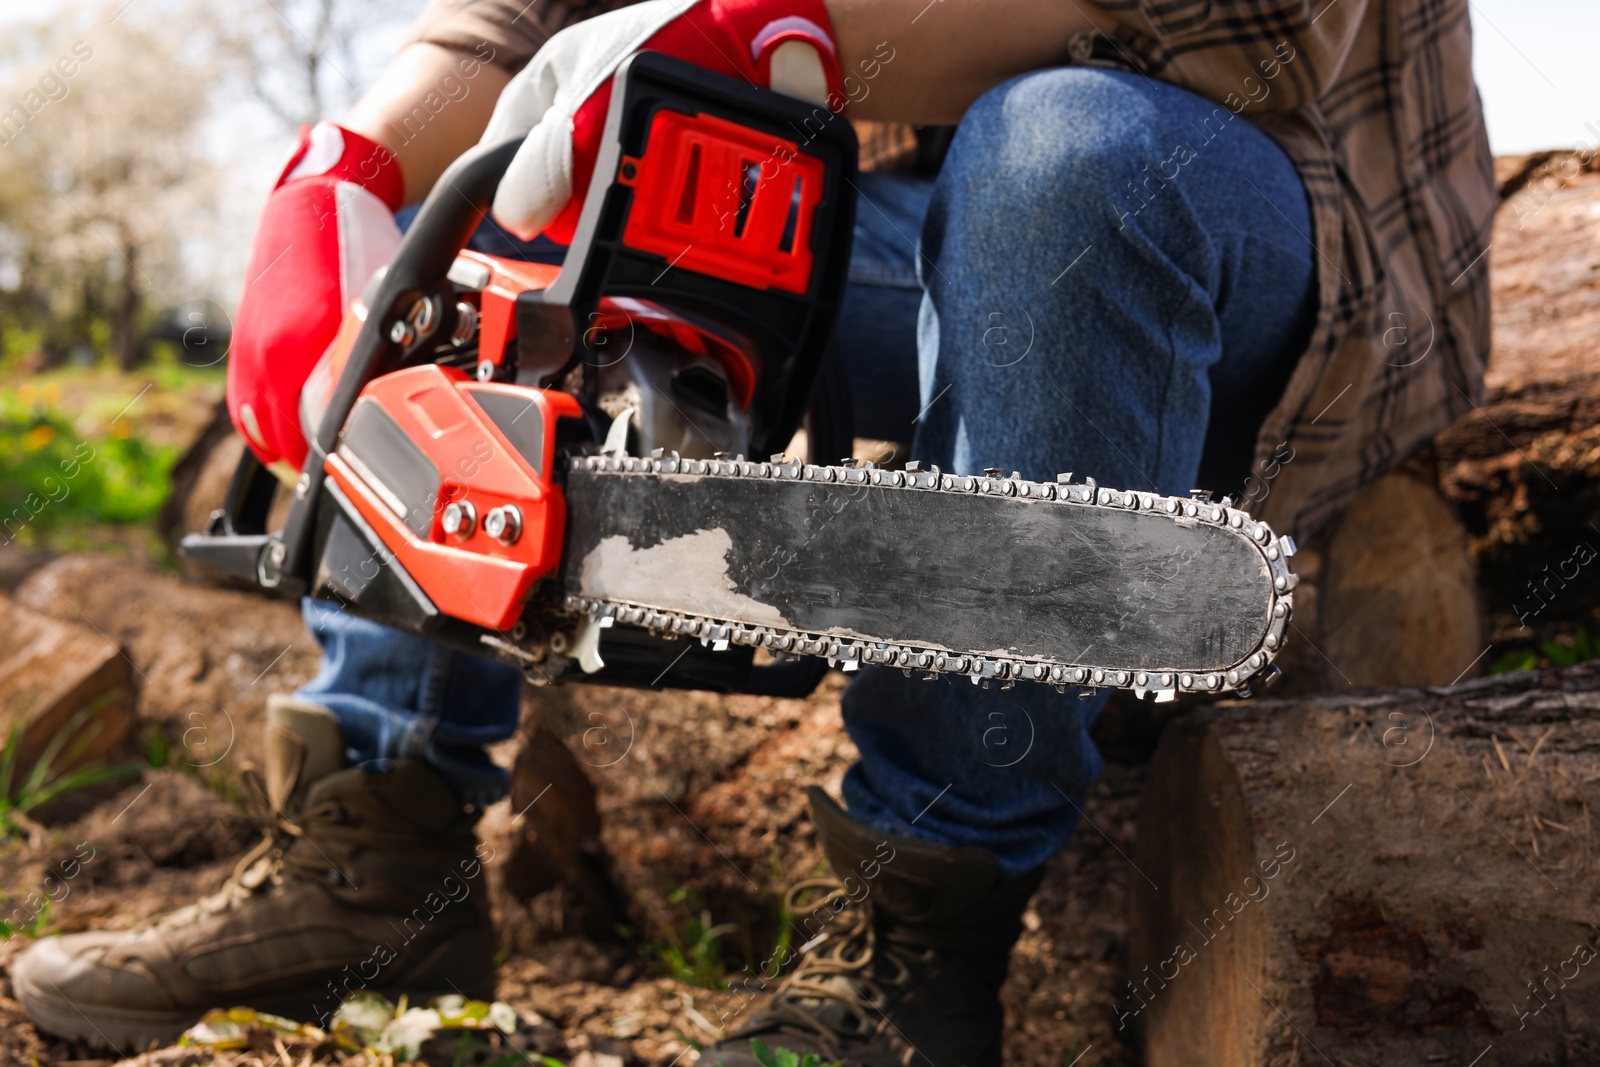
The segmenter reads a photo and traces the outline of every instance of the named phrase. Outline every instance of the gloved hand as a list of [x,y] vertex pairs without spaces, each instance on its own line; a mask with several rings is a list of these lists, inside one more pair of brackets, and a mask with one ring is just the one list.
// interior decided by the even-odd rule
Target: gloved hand
[[404,185],[399,165],[384,146],[325,121],[303,131],[266,204],[255,235],[234,327],[228,370],[227,401],[232,421],[257,456],[283,478],[293,482],[309,452],[300,414],[302,391],[335,337],[346,307],[393,254],[401,237],[392,215],[402,204]]
[[525,240],[543,231],[558,242],[571,242],[600,143],[615,70],[628,56],[642,49],[658,51],[836,110],[843,106],[840,68],[830,20],[823,0],[648,0],[575,24],[552,37],[502,93],[483,140],[490,143],[529,133],[501,182],[492,209],[498,223]]

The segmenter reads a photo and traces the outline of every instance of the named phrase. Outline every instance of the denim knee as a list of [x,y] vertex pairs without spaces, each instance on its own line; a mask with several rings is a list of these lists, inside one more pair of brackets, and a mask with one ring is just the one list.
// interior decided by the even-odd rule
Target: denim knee
[[945,210],[929,222],[937,229],[956,224],[1009,245],[1027,246],[1038,236],[1057,236],[1074,229],[1085,231],[1121,222],[1126,189],[1149,175],[1165,155],[1160,146],[1161,107],[1139,78],[1119,72],[1071,67],[1032,72],[1001,84],[980,97],[964,115],[940,176]]

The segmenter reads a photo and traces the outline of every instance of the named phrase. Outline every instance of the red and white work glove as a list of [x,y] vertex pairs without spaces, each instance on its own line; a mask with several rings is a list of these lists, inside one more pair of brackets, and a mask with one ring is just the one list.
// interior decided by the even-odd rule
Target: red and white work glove
[[615,69],[638,50],[654,50],[823,106],[842,103],[840,66],[831,23],[823,0],[704,0],[690,5],[681,0],[648,0],[573,25],[552,37],[502,93],[483,140],[488,143],[529,134],[500,183],[492,211],[502,226],[525,240],[545,231],[552,239],[568,244],[574,233],[601,140]]
[[388,149],[327,121],[303,130],[268,200],[256,232],[235,322],[228,370],[227,403],[233,423],[258,457],[289,482],[297,476],[309,451],[301,416],[301,393],[333,341],[346,308],[394,254],[401,236],[393,216],[403,202],[404,185],[399,166]]

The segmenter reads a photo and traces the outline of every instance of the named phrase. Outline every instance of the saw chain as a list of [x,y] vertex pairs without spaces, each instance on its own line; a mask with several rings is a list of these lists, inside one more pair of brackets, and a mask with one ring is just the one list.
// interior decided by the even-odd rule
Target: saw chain
[[644,603],[565,593],[564,609],[586,617],[583,629],[592,631],[620,623],[696,640],[717,650],[733,645],[757,647],[779,655],[821,657],[848,672],[864,665],[898,668],[931,679],[941,675],[964,676],[979,684],[1009,688],[1018,681],[1049,684],[1060,690],[1127,689],[1165,701],[1180,693],[1248,695],[1276,678],[1273,662],[1285,644],[1297,579],[1287,564],[1295,543],[1225,500],[1217,502],[1198,492],[1188,498],[1099,487],[1090,479],[1075,483],[1067,473],[1053,483],[1030,481],[992,469],[981,475],[955,475],[911,463],[903,470],[878,469],[871,464],[813,465],[780,455],[762,463],[728,455],[703,461],[658,451],[648,458],[609,454],[570,457],[567,470],[593,476],[649,476],[728,480],[733,482],[780,481],[957,497],[1000,496],[1042,508],[1076,508],[1151,515],[1181,526],[1206,527],[1237,538],[1257,554],[1271,587],[1264,632],[1251,650],[1219,669],[1185,672],[1131,669],[1127,664],[1085,662],[903,643],[679,612]]

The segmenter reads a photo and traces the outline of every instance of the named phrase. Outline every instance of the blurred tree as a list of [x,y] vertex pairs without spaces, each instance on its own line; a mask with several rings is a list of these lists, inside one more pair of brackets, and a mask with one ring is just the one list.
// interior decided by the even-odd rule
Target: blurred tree
[[208,59],[184,51],[175,36],[147,29],[131,19],[113,19],[109,6],[98,19],[68,17],[34,29],[0,80],[0,248],[11,266],[0,279],[13,284],[0,300],[8,327],[33,332],[47,363],[59,362],[80,345],[109,353],[125,368],[139,363],[148,302],[176,297],[184,229],[208,210],[211,169],[201,150],[200,133],[209,108],[204,87],[213,79]]
[[421,0],[79,0],[63,0],[32,21],[7,16],[0,38],[0,359],[36,352],[44,366],[109,353],[125,368],[138,364],[155,309],[231,289],[267,170],[274,172],[289,134],[300,124],[339,114],[358,95]]
[[416,3],[396,3],[392,0],[236,0],[223,6],[199,0],[193,4],[193,27],[220,61],[219,74],[240,80],[250,94],[288,129],[336,116],[354,102],[370,73],[362,62],[363,46],[374,34],[397,26],[407,9],[420,6]]

